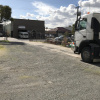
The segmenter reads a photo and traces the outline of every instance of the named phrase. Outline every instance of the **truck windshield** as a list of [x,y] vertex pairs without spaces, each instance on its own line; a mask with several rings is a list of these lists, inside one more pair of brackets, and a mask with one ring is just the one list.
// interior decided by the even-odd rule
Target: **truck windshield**
[[87,20],[85,19],[84,19],[80,21],[80,30],[85,29],[86,29],[87,24]]

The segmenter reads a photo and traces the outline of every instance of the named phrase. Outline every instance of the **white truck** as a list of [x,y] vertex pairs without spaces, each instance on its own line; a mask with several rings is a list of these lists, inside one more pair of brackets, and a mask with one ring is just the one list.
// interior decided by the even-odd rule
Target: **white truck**
[[94,59],[100,59],[100,13],[91,13],[93,14],[89,14],[81,18],[80,16],[75,23],[75,42],[74,53],[78,53],[79,54],[81,53],[82,60],[85,62],[89,63],[93,62]]

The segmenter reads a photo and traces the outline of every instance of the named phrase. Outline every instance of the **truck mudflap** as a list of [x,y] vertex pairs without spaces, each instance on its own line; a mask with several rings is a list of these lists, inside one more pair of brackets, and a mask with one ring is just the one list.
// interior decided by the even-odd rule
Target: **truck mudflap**
[[91,48],[91,55],[92,59],[100,59],[100,46],[96,44],[90,44]]
[[76,42],[74,42],[74,46],[73,50],[75,54],[80,54],[79,51],[79,47],[76,46]]

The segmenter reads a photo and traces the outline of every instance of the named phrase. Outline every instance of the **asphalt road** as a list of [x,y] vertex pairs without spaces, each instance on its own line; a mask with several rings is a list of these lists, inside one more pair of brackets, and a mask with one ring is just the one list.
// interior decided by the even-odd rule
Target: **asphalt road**
[[92,64],[90,64],[82,62],[81,58],[76,56],[68,55],[70,52],[62,50],[61,47],[56,53],[56,50],[52,50],[55,48],[46,47],[44,46],[48,44],[38,45],[34,43],[30,45],[22,42],[11,42],[9,43],[3,43],[3,44],[6,49],[6,53],[0,56],[0,100],[100,100],[100,62]]

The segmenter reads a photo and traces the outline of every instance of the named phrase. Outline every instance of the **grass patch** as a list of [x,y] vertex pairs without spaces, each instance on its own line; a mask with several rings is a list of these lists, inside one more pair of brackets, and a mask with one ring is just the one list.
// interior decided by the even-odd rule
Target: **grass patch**
[[7,54],[7,48],[5,46],[1,45],[0,46],[0,57]]
[[8,42],[6,43],[10,42],[7,40],[0,40],[0,42]]
[[5,47],[2,45],[0,45],[0,49],[3,49]]
[[88,68],[84,70],[91,73],[92,73],[96,75],[100,75],[100,68],[96,68],[92,67],[94,68]]

